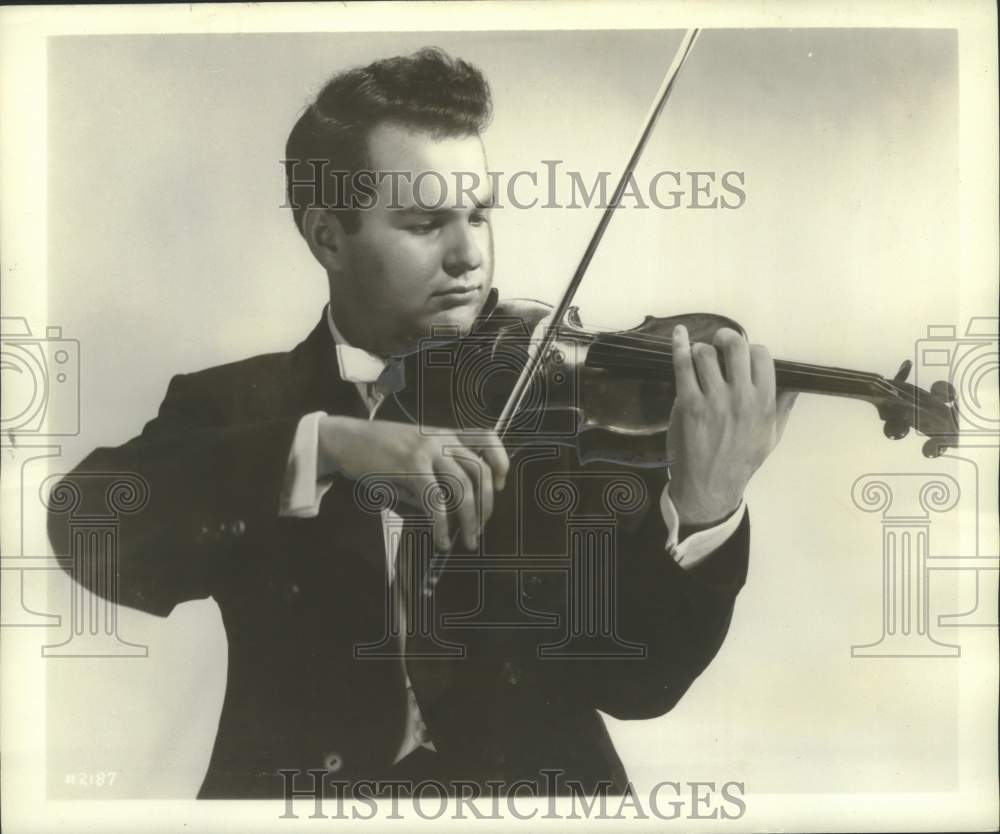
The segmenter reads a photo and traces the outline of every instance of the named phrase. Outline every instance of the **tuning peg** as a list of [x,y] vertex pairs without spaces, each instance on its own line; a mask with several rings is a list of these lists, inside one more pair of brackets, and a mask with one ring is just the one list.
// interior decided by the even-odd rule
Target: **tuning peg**
[[909,360],[904,360],[897,371],[893,379],[894,382],[904,382],[907,378],[912,368],[912,362]]
[[922,451],[923,455],[928,458],[935,458],[940,456],[949,447],[946,443],[938,439],[933,438],[928,440],[923,444]]
[[949,382],[941,380],[933,383],[930,390],[932,394],[942,400],[947,404],[951,404],[955,402],[957,394],[955,388]]
[[885,421],[883,429],[885,436],[890,439],[898,440],[904,438],[909,433],[910,427],[906,422],[900,419],[890,419]]

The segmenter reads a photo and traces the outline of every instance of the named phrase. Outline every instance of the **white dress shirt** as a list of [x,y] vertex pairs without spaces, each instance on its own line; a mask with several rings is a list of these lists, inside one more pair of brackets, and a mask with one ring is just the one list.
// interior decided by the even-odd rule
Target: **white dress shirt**
[[[289,458],[279,514],[289,517],[309,518],[317,516],[322,499],[332,484],[333,478],[318,478],[318,424],[325,412],[312,412],[302,417],[298,425]],[[670,496],[668,483],[661,495],[659,506],[669,533],[665,548],[667,554],[683,567],[689,568],[702,561],[729,539],[741,522],[746,509],[742,500],[734,513],[718,525],[692,534],[678,542],[679,518]],[[385,359],[349,345],[336,326],[328,304],[324,313],[335,345],[341,378],[354,383],[372,419],[383,401],[383,395],[373,393],[373,384],[387,364]],[[395,762],[399,761],[421,745],[435,751],[433,743],[429,738],[404,663],[403,667],[408,694],[408,711],[405,731]],[[385,533],[386,551],[385,556],[389,583],[394,580],[397,554],[389,552],[389,536]],[[400,517],[388,510],[383,510],[383,533],[392,525],[400,523]],[[405,634],[405,611],[399,610],[400,631]]]

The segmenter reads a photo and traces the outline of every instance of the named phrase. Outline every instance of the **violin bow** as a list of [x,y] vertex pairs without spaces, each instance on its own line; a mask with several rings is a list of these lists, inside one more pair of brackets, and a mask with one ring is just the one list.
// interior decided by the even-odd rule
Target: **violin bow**
[[674,86],[677,77],[701,31],[698,27],[686,31],[653,101],[632,153],[619,179],[611,200],[605,208],[574,273],[552,314],[540,340],[532,345],[527,361],[494,427],[501,440],[510,429],[531,384],[542,365],[542,360],[557,337],[558,331],[590,264],[631,179]]

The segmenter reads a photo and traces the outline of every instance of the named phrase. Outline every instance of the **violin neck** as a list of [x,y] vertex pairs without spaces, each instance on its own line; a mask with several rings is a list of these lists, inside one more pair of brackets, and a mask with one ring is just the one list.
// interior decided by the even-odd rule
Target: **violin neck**
[[884,396],[890,387],[885,379],[877,374],[832,367],[821,366],[783,360],[775,360],[776,382],[778,389],[808,393],[847,397],[871,401],[877,400]]
[[[878,374],[784,360],[775,360],[776,383],[779,390],[855,398],[878,404],[895,395],[893,384]],[[645,347],[636,347],[635,339],[617,334],[604,334],[590,345],[585,363],[592,367],[601,367],[616,373],[642,378],[663,380],[673,383],[673,365],[670,350],[659,345],[652,349]]]
[[[895,395],[894,386],[887,380],[878,374],[777,359],[774,364],[777,385],[779,390],[853,398],[878,403]],[[673,357],[669,347],[662,344],[643,342],[628,334],[603,334],[588,347],[586,365],[646,379],[661,379],[673,384]]]

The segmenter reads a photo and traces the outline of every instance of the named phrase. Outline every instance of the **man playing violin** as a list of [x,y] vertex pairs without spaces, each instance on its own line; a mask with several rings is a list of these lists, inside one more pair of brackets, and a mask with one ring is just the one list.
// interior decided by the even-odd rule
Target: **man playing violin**
[[[477,68],[430,49],[334,75],[293,128],[286,147],[289,201],[297,228],[328,277],[330,300],[314,330],[295,349],[174,377],[156,418],[126,445],[95,450],[67,479],[89,472],[138,472],[150,485],[149,507],[121,521],[118,602],[164,617],[180,602],[212,596],[220,607],[229,643],[229,680],[214,750],[199,797],[280,797],[309,789],[310,778],[344,782],[437,779],[451,794],[492,783],[504,791],[526,784],[539,793],[624,789],[628,779],[597,711],[628,719],[652,718],[668,711],[719,650],[748,567],[749,523],[742,496],[750,478],[778,443],[792,400],[776,393],[774,365],[766,349],[725,328],[708,344],[692,343],[682,326],[672,334],[676,397],[670,421],[670,471],[641,472],[642,501],[620,511],[613,566],[593,578],[614,598],[614,638],[623,650],[560,654],[577,577],[551,567],[497,572],[491,585],[471,571],[415,575],[400,562],[407,530],[429,535],[436,553],[567,557],[567,515],[538,505],[539,485],[552,472],[585,475],[581,501],[589,500],[589,485],[617,477],[616,467],[584,466],[562,447],[537,467],[538,454],[519,457],[490,429],[420,424],[385,417],[386,400],[412,380],[399,380],[397,357],[414,354],[424,337],[445,327],[464,337],[495,308],[491,187],[482,135],[492,110],[489,87]],[[430,606],[432,633],[447,614],[504,613],[430,638],[448,657],[421,659],[421,643],[385,626],[418,618],[413,599]],[[392,506],[364,506],[358,487],[375,474],[395,493]],[[69,550],[66,519],[53,511],[49,531],[57,553]],[[438,487],[458,497],[451,506],[417,506]],[[366,191],[350,173],[374,171]],[[337,171],[338,197],[324,189]],[[303,177],[305,162],[324,179]]]

